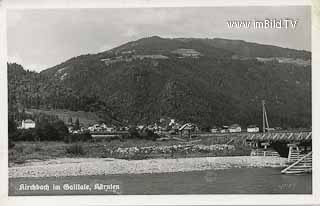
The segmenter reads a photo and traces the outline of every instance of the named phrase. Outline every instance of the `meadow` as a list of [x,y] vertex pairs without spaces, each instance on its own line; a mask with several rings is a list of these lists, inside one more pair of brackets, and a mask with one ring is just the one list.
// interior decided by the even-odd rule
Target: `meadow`
[[[195,157],[212,156],[245,156],[250,155],[251,148],[245,144],[245,139],[234,134],[230,135],[215,135],[195,138],[189,141],[181,141],[172,139],[164,141],[155,141],[144,139],[121,139],[92,141],[81,141],[69,143],[58,141],[28,141],[15,141],[13,147],[9,148],[9,165],[20,164],[30,161],[38,161],[59,158],[83,157],[88,158],[111,158],[134,159],[165,158]],[[128,154],[124,155],[119,153],[119,149],[127,149]],[[210,146],[219,149],[208,149]],[[139,150],[143,151],[143,155],[141,152],[131,152],[134,151],[139,151]],[[145,148],[149,148],[147,153]],[[186,148],[192,148],[187,151]],[[225,148],[233,148],[231,149],[223,149]],[[168,148],[173,148],[168,151]]]

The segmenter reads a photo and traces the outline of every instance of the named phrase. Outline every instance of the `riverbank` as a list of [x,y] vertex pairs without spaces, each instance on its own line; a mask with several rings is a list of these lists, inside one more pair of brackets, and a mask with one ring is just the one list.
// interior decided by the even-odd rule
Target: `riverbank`
[[14,146],[9,149],[9,166],[17,164],[22,164],[29,161],[43,160],[48,160],[60,158],[109,158],[133,160],[152,159],[181,158],[229,156],[246,156],[250,155],[251,150],[250,146],[246,145],[244,139],[230,134],[230,135],[211,137],[205,137],[188,141],[182,141],[174,139],[163,141],[154,141],[142,139],[111,140],[109,141],[92,141],[69,143],[58,141],[27,142],[21,141],[13,142]]
[[28,177],[54,177],[77,176],[105,175],[118,174],[134,174],[157,173],[180,172],[214,170],[234,168],[251,168],[274,167],[285,167],[288,158],[272,157],[235,156],[231,157],[211,157],[189,158],[165,159],[130,160],[107,158],[63,158],[41,161],[27,161],[22,164],[14,164],[9,167],[9,178]]

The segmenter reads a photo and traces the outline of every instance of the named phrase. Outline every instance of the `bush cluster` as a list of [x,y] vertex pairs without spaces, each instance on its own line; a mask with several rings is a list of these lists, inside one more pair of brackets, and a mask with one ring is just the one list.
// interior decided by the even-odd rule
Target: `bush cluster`
[[66,143],[71,143],[78,142],[91,141],[92,139],[92,135],[91,137],[90,133],[82,133],[80,134],[70,134],[67,136],[65,136],[64,141]]
[[78,143],[75,143],[67,147],[66,148],[66,152],[69,154],[80,156],[78,155],[84,155],[85,153],[84,149],[82,145]]

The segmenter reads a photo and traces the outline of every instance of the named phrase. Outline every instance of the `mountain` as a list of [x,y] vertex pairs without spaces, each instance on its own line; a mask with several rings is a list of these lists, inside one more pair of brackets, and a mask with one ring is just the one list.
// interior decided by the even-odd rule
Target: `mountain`
[[291,58],[296,59],[310,60],[311,58],[311,53],[306,51],[283,48],[271,45],[266,45],[248,42],[241,40],[232,40],[217,38],[213,39],[207,39],[203,40],[204,42],[217,48],[219,48],[232,52],[237,55],[239,56],[246,57],[260,57],[264,58],[277,57]]
[[[261,100],[266,100],[268,116],[271,126],[292,127],[311,127],[311,67],[307,64],[300,65],[293,61],[280,62],[277,58],[296,59],[303,61],[310,60],[311,53],[307,52],[235,40],[213,39],[178,38],[171,39],[154,36],[133,41],[107,51],[96,54],[80,55],[58,65],[43,71],[38,75],[60,88],[58,91],[68,90],[77,97],[95,97],[94,105],[102,105],[104,107],[94,108],[90,110],[107,110],[107,115],[125,123],[151,123],[164,116],[175,118],[185,122],[190,121],[198,124],[203,127],[238,123],[244,126],[251,124],[261,124]],[[80,106],[68,106],[73,110],[80,109]],[[49,95],[53,91],[46,91]],[[63,104],[58,108],[65,108]],[[68,101],[67,98],[60,101]],[[43,87],[38,85],[39,89]]]

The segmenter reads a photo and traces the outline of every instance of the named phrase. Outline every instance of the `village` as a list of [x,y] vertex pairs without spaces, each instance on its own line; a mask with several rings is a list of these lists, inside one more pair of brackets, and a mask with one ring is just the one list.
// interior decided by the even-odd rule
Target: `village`
[[[256,133],[260,132],[259,126],[254,125],[250,125],[243,129],[239,124],[233,124],[229,126],[225,125],[220,127],[216,126],[213,126],[205,131],[195,124],[190,122],[184,123],[175,119],[171,118],[160,118],[159,121],[152,124],[139,124],[134,126],[132,125],[123,126],[109,125],[103,122],[94,124],[87,127],[81,124],[78,126],[74,123],[67,122],[66,125],[70,134],[74,134],[89,133],[93,135],[102,134],[111,134],[124,133],[128,132],[130,128],[134,128],[138,131],[142,131],[146,130],[151,131],[160,136],[174,136],[187,137],[191,138],[193,135],[201,133],[241,133],[245,132],[250,133]],[[21,121],[21,125],[18,126],[18,129],[32,129],[36,127],[36,122],[30,119],[26,119]],[[267,128],[270,130],[274,130],[274,128]]]

